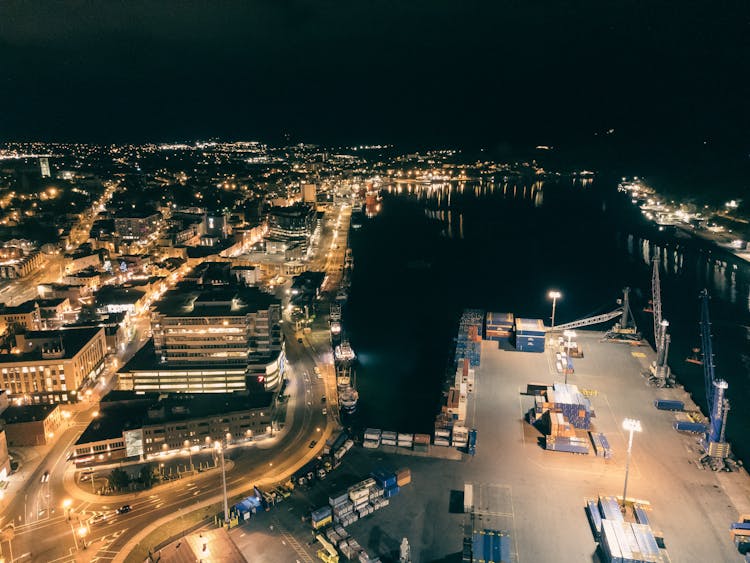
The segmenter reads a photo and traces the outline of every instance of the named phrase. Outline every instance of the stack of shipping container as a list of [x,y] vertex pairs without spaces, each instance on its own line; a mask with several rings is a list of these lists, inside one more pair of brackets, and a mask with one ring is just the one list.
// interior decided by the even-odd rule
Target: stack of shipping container
[[544,352],[545,346],[546,329],[541,319],[531,319],[517,318],[515,321],[516,325],[515,335],[516,349],[520,351],[531,352]]
[[594,452],[597,457],[601,457],[608,459],[612,457],[612,452],[607,439],[603,433],[590,432],[590,438],[594,448]]
[[484,334],[485,340],[508,344],[512,343],[515,324],[514,315],[511,313],[506,313],[488,312],[486,316],[485,330]]
[[[329,506],[317,510],[312,513],[313,527],[317,529],[333,522],[346,526],[384,507],[389,505],[391,498],[399,493],[400,487],[411,482],[411,474],[409,469],[401,469],[395,472],[379,468],[372,472],[370,477],[351,486],[345,492],[329,497]],[[330,520],[326,521],[326,515],[330,516]]]
[[365,430],[364,436],[363,447],[368,448],[376,448],[380,446],[381,442],[381,429],[375,429],[369,428]]
[[610,563],[663,563],[665,559],[664,555],[660,550],[657,538],[651,528],[643,505],[637,503],[633,505],[633,512],[636,522],[626,522],[617,498],[610,496],[600,496],[597,502],[591,500],[587,501],[586,509],[595,537],[600,543],[606,561]]
[[449,378],[445,402],[435,419],[434,445],[447,447],[452,445],[456,447],[467,448],[467,439],[464,431],[459,431],[458,435],[451,438],[455,427],[465,427],[466,423],[468,407],[468,394],[474,392],[475,386],[475,368],[479,366],[481,353],[481,338],[484,328],[485,314],[483,310],[469,309],[463,311],[459,324],[456,341],[456,350],[455,354],[456,370],[453,379]]
[[482,529],[484,530],[474,530],[470,541],[464,541],[464,548],[462,560],[467,563],[511,563],[511,540],[508,532],[498,530]]

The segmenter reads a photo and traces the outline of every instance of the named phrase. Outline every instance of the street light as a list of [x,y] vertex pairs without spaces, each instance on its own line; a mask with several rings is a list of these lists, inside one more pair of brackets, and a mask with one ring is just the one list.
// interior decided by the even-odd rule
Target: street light
[[70,512],[72,503],[72,499],[68,498],[63,501],[62,506],[65,510],[66,518],[69,522],[70,519]]
[[184,442],[184,445],[187,449],[189,457],[190,469],[192,472],[193,470],[193,465],[192,458],[191,445],[190,441],[186,439]]
[[554,328],[555,324],[556,301],[562,296],[559,291],[553,290],[548,293],[548,297],[553,300],[552,308],[551,323],[551,327]]
[[82,549],[86,549],[87,545],[86,547],[85,537],[88,531],[86,526],[80,526],[78,529],[78,535],[81,539],[82,545]]
[[[576,337],[575,331],[571,330],[564,330],[562,335],[568,339],[567,344],[566,354],[569,355],[571,347],[571,340]],[[565,382],[567,385],[567,381],[568,371],[567,366],[568,365],[564,366]]]
[[215,443],[215,448],[219,453],[221,461],[222,479],[222,483],[224,516],[225,522],[229,523],[229,514],[227,494],[226,483],[226,479],[224,457],[222,446],[222,442],[218,439]]
[[628,478],[633,438],[633,433],[642,431],[641,423],[640,420],[626,418],[623,422],[623,429],[629,431],[629,437],[626,462],[625,476],[622,507],[623,511],[625,510],[626,497]]

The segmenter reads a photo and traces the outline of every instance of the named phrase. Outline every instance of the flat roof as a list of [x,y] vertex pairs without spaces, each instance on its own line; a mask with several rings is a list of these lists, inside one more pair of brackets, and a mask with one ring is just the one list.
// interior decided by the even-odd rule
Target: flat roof
[[243,316],[250,313],[268,309],[271,305],[280,304],[280,300],[256,287],[232,286],[226,286],[214,289],[196,285],[191,288],[187,286],[177,288],[167,292],[156,304],[154,308],[154,312],[171,317],[235,316]]
[[96,294],[96,305],[123,304],[134,304],[146,295],[146,292],[136,287],[108,286],[103,286]]
[[61,330],[28,331],[23,335],[26,341],[36,344],[33,350],[24,353],[14,354],[0,354],[0,364],[24,362],[47,359],[42,357],[42,349],[40,344],[46,343],[59,345],[61,341],[65,351],[61,359],[71,359],[104,328],[98,327],[84,327]]
[[225,394],[218,393],[194,394],[171,393],[165,394],[150,393],[142,395],[126,391],[117,393],[114,397],[102,399],[98,416],[90,422],[76,443],[78,445],[118,438],[126,431],[161,424],[167,422],[193,419],[253,409],[271,407],[274,392],[249,393],[245,392]]
[[46,419],[58,406],[57,404],[32,404],[28,405],[16,406],[10,405],[0,416],[7,424],[23,423],[27,422],[42,421]]

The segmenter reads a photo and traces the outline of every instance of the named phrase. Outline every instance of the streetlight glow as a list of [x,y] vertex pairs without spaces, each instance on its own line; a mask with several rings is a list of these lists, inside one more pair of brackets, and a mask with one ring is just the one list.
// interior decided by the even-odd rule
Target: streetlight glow
[[548,297],[553,301],[552,308],[551,323],[551,327],[554,328],[555,324],[555,319],[556,303],[557,299],[562,297],[562,293],[556,290],[552,290],[548,292]]
[[625,476],[622,505],[622,510],[625,511],[627,487],[632,446],[634,432],[641,432],[642,429],[640,420],[627,418],[623,420],[622,428],[629,432],[629,437],[626,462]]

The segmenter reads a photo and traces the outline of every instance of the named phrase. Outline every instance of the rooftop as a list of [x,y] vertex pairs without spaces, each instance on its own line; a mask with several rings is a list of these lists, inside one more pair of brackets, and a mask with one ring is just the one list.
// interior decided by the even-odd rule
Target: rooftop
[[72,358],[103,329],[97,327],[72,328],[65,330],[29,331],[16,335],[18,349],[26,350],[19,353],[0,354],[0,364],[34,361],[43,359],[42,348],[46,346],[63,347],[63,354],[56,360]]
[[155,306],[155,312],[169,317],[224,316],[242,316],[259,311],[268,309],[271,305],[280,304],[279,300],[255,287],[234,286],[215,289],[196,285],[192,287],[184,286],[167,292]]
[[57,404],[29,404],[31,405],[13,406],[9,406],[1,415],[2,419],[8,424],[22,423],[45,420],[58,406]]
[[132,392],[124,391],[113,391],[101,400],[99,414],[84,431],[76,444],[83,444],[121,437],[124,431],[136,429],[165,422],[207,417],[252,409],[270,407],[273,399],[273,392],[222,394],[218,393],[202,394],[187,394],[173,393],[161,395],[154,393],[140,395]]

